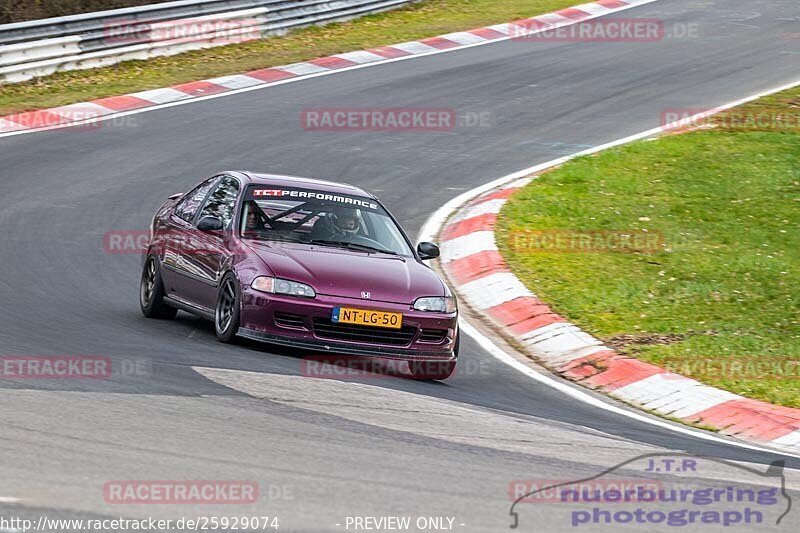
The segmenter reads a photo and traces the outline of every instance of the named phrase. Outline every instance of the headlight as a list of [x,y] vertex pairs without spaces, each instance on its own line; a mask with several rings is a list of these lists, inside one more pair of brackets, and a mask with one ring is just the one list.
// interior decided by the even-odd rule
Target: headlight
[[260,276],[253,280],[251,287],[256,290],[263,292],[303,297],[313,298],[317,295],[311,286],[305,284],[282,279],[263,276]]
[[414,302],[413,309],[420,311],[431,312],[451,313],[456,312],[457,308],[456,298],[452,296],[445,297],[425,297],[419,298]]

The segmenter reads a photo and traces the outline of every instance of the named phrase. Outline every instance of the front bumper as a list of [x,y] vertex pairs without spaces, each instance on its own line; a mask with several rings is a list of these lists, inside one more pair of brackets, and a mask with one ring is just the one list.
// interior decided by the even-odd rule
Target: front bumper
[[[457,332],[457,314],[429,313],[416,311],[407,305],[319,295],[312,299],[262,293],[243,286],[239,335],[252,340],[288,346],[312,352],[421,361],[455,361],[454,349]],[[333,308],[341,306],[403,313],[403,335],[387,330],[365,328],[368,333],[378,335],[378,341],[348,340],[344,334],[337,334],[335,338],[331,338],[331,328],[338,327],[329,323]],[[380,333],[397,337],[386,342],[380,342]],[[291,327],[286,325],[286,316],[294,317]],[[431,332],[439,332],[442,338],[432,338]]]
[[273,335],[246,328],[239,328],[238,335],[252,340],[307,350],[311,352],[318,352],[347,355],[419,361],[456,361],[455,355],[451,352],[438,353],[433,351],[398,349],[394,347],[385,347],[379,346],[361,347],[357,345],[319,340],[305,340]]

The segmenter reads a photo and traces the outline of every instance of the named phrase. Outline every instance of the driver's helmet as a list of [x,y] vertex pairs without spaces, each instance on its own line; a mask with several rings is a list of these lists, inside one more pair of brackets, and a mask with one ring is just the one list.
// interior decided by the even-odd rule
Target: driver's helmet
[[360,229],[360,223],[356,209],[345,207],[340,207],[332,210],[326,218],[329,218],[334,231],[339,234],[347,236],[352,236],[357,234]]

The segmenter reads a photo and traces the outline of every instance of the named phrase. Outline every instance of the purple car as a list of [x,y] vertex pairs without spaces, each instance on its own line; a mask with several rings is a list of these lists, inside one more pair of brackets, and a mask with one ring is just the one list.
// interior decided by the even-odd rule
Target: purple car
[[456,300],[446,284],[422,261],[439,257],[438,246],[424,242],[415,248],[398,223],[374,196],[353,186],[312,179],[227,171],[208,179],[186,194],[172,195],[154,216],[140,285],[140,305],[145,317],[173,318],[180,309],[213,321],[218,340],[229,343],[238,337],[299,348],[310,354],[337,354],[406,361],[412,377],[443,380],[454,372],[459,349]]

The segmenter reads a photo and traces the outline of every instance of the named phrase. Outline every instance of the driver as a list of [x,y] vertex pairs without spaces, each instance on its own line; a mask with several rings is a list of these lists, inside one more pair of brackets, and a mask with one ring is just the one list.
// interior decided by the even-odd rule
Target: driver
[[360,234],[361,226],[356,209],[345,207],[335,207],[323,217],[322,217],[314,224],[311,237],[316,240],[339,240],[346,239]]
[[248,202],[245,221],[245,233],[262,231],[266,229],[265,225],[258,213],[263,213],[256,202],[252,200]]

